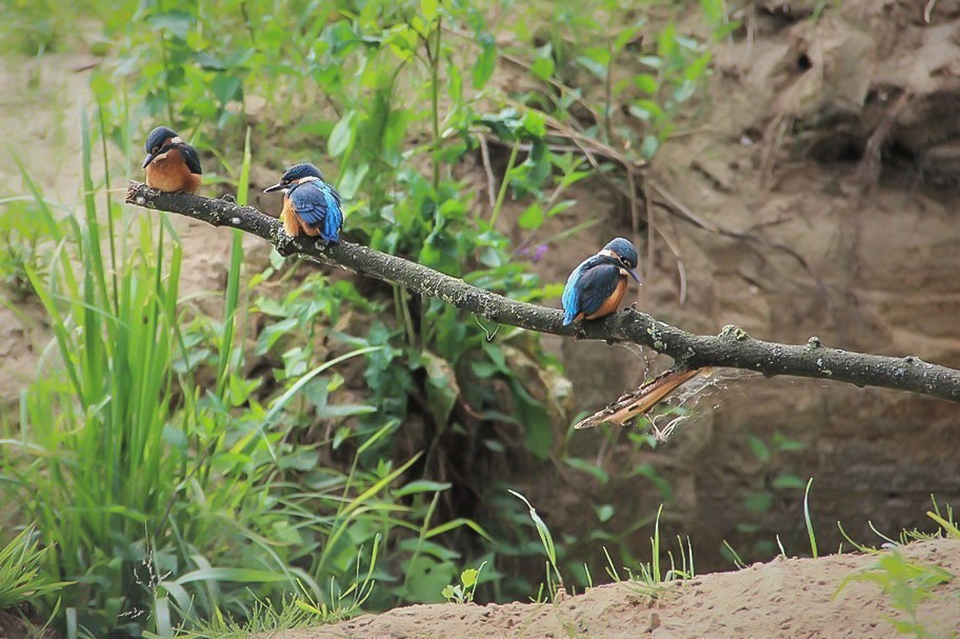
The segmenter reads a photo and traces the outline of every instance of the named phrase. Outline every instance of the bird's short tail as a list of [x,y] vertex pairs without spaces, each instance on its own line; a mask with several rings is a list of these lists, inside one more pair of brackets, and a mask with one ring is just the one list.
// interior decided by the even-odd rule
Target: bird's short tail
[[682,385],[700,373],[710,370],[708,367],[695,369],[679,371],[675,370],[667,371],[650,382],[643,385],[634,391],[623,396],[600,411],[575,424],[575,429],[582,429],[595,427],[605,423],[613,423],[621,425],[633,418],[649,411],[662,401],[668,397]]

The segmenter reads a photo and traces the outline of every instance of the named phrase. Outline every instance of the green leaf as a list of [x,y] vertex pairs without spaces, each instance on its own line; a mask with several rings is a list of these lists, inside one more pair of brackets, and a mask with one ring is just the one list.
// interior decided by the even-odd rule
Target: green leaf
[[394,496],[398,498],[407,496],[413,494],[428,492],[438,492],[446,490],[451,487],[451,483],[445,483],[428,480],[417,480],[407,484],[393,492]]
[[772,481],[771,486],[776,489],[803,489],[806,483],[796,476],[784,474],[786,475],[779,475]]
[[595,511],[597,515],[598,519],[601,523],[605,523],[610,520],[615,513],[615,510],[613,506],[608,504],[606,504],[599,506],[595,507]]
[[407,578],[405,599],[419,603],[439,603],[445,589],[456,576],[453,564],[448,562],[440,562],[427,555],[419,555],[407,567]]
[[532,74],[541,81],[548,81],[552,76],[555,69],[555,63],[551,57],[542,57],[536,59],[530,68]]
[[603,484],[606,484],[609,480],[609,474],[601,467],[582,458],[570,457],[564,460],[566,464],[576,469],[590,474]]
[[539,204],[534,202],[517,218],[517,223],[523,230],[531,230],[541,226],[545,219],[545,213]]
[[633,77],[635,86],[642,91],[650,95],[656,94],[658,87],[658,82],[656,77],[650,74],[638,74]]
[[439,4],[438,0],[420,0],[420,6],[421,12],[428,21],[432,21],[438,15]]
[[659,148],[659,139],[654,135],[646,135],[644,139],[640,150],[641,154],[645,159],[650,160],[655,156]]
[[602,62],[587,56],[579,56],[575,60],[600,80],[606,80],[607,68],[606,64]]
[[181,39],[185,39],[190,30],[196,22],[194,16],[187,12],[178,10],[155,14],[148,18],[149,26],[159,30],[167,30],[173,35]]
[[553,439],[553,431],[552,422],[543,405],[532,398],[517,381],[512,386],[517,402],[516,411],[518,420],[524,429],[524,443],[527,449],[542,461],[548,457]]
[[338,157],[346,151],[352,141],[354,130],[352,126],[356,113],[353,109],[344,114],[334,127],[330,135],[328,142],[328,154],[334,157]]
[[747,438],[748,445],[756,459],[761,462],[765,462],[769,460],[771,456],[771,453],[767,445],[758,437],[752,435]]
[[762,491],[749,496],[745,500],[745,505],[748,510],[755,512],[768,512],[772,506],[773,499],[773,495],[767,491]]
[[475,585],[477,581],[479,575],[479,571],[473,568],[464,570],[461,574],[461,582],[465,588],[469,588]]
[[210,85],[211,90],[221,106],[225,106],[239,95],[242,81],[240,77],[224,73],[217,73]]
[[173,582],[180,585],[197,581],[218,581],[249,583],[264,583],[286,581],[291,580],[288,575],[263,570],[239,568],[203,568],[186,573]]
[[485,33],[477,36],[477,41],[482,47],[480,55],[474,64],[472,70],[472,81],[474,89],[480,89],[484,87],[492,76],[496,66],[497,54],[495,40],[491,34]]

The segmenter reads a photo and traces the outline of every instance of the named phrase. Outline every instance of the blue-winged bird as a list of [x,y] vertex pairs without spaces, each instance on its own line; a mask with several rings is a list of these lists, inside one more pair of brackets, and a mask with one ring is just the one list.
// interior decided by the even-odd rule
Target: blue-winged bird
[[195,193],[202,183],[202,171],[198,155],[195,149],[184,141],[171,129],[163,125],[152,130],[144,144],[147,155],[143,164],[147,186],[166,192],[180,192]]
[[616,238],[611,241],[598,253],[580,263],[568,277],[562,297],[564,316],[563,322],[565,326],[586,319],[598,319],[616,312],[626,292],[628,285],[628,276],[640,283],[640,279],[635,270],[638,264],[638,255],[633,243],[623,238]]
[[293,238],[302,233],[311,236],[319,236],[325,243],[338,243],[343,222],[342,201],[341,197],[334,187],[324,182],[322,172],[314,165],[302,162],[287,169],[278,183],[264,189],[264,193],[280,190],[284,193],[282,210],[280,216],[285,232]]
[[[633,244],[624,238],[614,238],[597,254],[581,262],[568,277],[562,297],[565,326],[585,319],[589,320],[601,318],[616,312],[628,288],[628,276],[640,282],[635,270],[638,264],[638,254]],[[577,424],[576,428],[584,428],[606,422],[622,423],[631,418],[648,411],[703,369],[684,371],[673,370],[665,373],[591,417]]]

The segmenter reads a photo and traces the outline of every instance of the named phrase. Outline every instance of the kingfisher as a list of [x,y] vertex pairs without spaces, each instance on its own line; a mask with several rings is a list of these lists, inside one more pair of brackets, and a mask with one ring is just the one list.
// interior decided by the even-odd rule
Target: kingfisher
[[147,185],[164,192],[178,192],[195,193],[202,183],[202,171],[197,151],[182,140],[175,131],[165,126],[159,126],[152,130],[148,136],[145,145],[147,155],[143,165]]
[[633,244],[624,238],[615,238],[596,254],[580,263],[569,275],[561,298],[564,312],[563,325],[567,326],[583,319],[591,320],[601,318],[616,312],[626,292],[628,285],[628,277],[632,277],[638,284],[642,282],[635,270],[638,265],[638,253]]
[[334,187],[324,181],[323,173],[311,163],[301,163],[290,167],[285,171],[277,184],[268,187],[262,191],[267,193],[279,190],[283,192],[283,206],[280,216],[285,231],[291,238],[303,234],[310,236],[318,236],[326,243],[338,243],[343,222],[342,199]]
[[[624,238],[614,238],[600,252],[580,263],[568,277],[562,297],[564,313],[563,326],[584,320],[601,318],[616,312],[627,290],[629,276],[640,284],[641,280],[635,271],[638,264],[638,254],[633,244]],[[605,422],[622,423],[649,411],[669,396],[682,385],[707,369],[682,370],[675,369],[665,373],[576,425],[577,429],[591,427]]]

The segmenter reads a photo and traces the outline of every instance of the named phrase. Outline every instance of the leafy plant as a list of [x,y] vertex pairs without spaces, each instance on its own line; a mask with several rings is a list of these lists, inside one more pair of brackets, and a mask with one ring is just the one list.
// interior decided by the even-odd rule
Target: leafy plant
[[478,569],[465,569],[460,575],[460,584],[449,584],[445,586],[441,593],[444,598],[449,602],[462,604],[465,603],[472,603],[476,588],[479,582],[479,576],[486,562],[483,562]]
[[877,584],[888,599],[892,607],[904,616],[898,617],[883,616],[883,619],[892,625],[898,634],[910,634],[920,639],[937,637],[928,627],[919,613],[919,605],[931,596],[936,587],[952,580],[954,576],[947,571],[937,566],[908,560],[897,550],[880,556],[871,568],[851,574],[843,579],[834,597],[838,596],[851,582],[863,582]]

